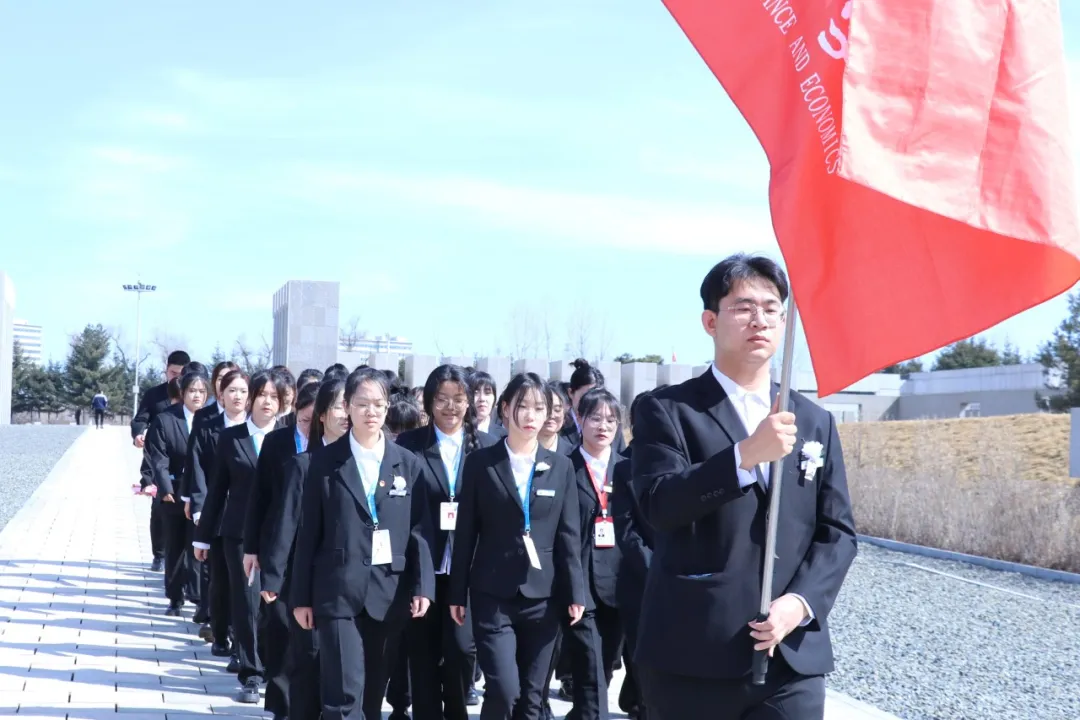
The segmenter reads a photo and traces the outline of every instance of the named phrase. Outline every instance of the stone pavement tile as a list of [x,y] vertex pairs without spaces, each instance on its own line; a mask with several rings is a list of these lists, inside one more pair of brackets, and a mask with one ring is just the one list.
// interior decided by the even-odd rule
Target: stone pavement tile
[[142,708],[132,708],[130,711],[125,709],[91,710],[80,712],[76,715],[70,715],[68,720],[121,720],[116,716],[123,714],[123,720],[167,720],[167,715],[163,712],[152,712]]

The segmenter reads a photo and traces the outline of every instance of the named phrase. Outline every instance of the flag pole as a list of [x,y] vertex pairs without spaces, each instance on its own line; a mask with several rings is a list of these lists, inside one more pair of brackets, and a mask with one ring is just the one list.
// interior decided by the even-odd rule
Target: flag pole
[[[766,520],[766,541],[762,579],[761,602],[756,622],[763,622],[768,619],[773,598],[773,581],[781,487],[780,477],[782,476],[785,458],[770,463],[770,480],[768,488],[768,498],[769,502]],[[797,320],[797,311],[793,293],[788,298],[787,314],[778,401],[778,412],[788,412]],[[755,651],[752,666],[752,683],[759,686],[765,683],[769,660],[768,651]]]

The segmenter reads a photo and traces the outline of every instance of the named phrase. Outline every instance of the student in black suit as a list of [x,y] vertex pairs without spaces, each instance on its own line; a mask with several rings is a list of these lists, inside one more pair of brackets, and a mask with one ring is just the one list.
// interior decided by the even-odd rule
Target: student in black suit
[[319,647],[323,720],[382,720],[381,708],[390,672],[394,665],[407,618],[424,616],[434,595],[434,574],[429,544],[431,526],[425,495],[426,482],[421,462],[411,453],[386,440],[383,430],[390,395],[387,375],[371,368],[360,368],[349,375],[344,395],[352,427],[345,437],[313,453],[304,492],[302,518],[295,551],[291,594],[295,618],[302,627],[317,630]]
[[[569,395],[570,403],[562,433],[574,447],[581,445],[581,428],[580,415],[578,406],[582,397],[589,391],[595,388],[605,388],[605,378],[599,369],[590,365],[586,360],[579,358],[570,363],[575,367],[569,383]],[[617,453],[622,453],[626,445],[621,425],[611,448]]]
[[429,513],[433,520],[432,558],[436,568],[435,601],[426,616],[410,623],[409,634],[412,687],[417,690],[413,698],[413,720],[464,720],[467,716],[468,694],[473,682],[476,651],[470,621],[458,627],[450,618],[448,593],[457,502],[465,459],[475,450],[495,444],[496,438],[476,430],[468,379],[463,369],[454,365],[440,365],[428,376],[424,389],[424,409],[433,424],[403,433],[397,439],[397,443],[417,455],[425,464]]
[[258,649],[257,631],[261,589],[258,574],[245,572],[243,553],[243,536],[247,505],[252,489],[257,482],[257,460],[267,434],[274,429],[284,387],[277,384],[271,373],[263,371],[255,374],[249,382],[250,414],[245,423],[220,431],[215,456],[215,466],[207,487],[207,494],[196,536],[199,560],[204,560],[216,528],[221,538],[229,580],[232,629],[238,648],[239,663],[238,678],[242,686],[238,701],[252,704],[258,703],[264,672]]
[[473,405],[476,429],[498,438],[506,437],[507,431],[500,418],[497,409],[498,388],[492,376],[485,371],[474,370],[468,374],[469,383],[473,397]]
[[[307,386],[317,390],[307,441],[303,451],[287,460],[283,472],[283,486],[270,509],[269,524],[275,529],[260,547],[259,559],[264,597],[273,597],[275,603],[287,607],[289,624],[288,653],[284,671],[288,677],[289,716],[290,720],[318,720],[321,713],[319,659],[316,634],[312,630],[301,628],[294,615],[291,594],[294,555],[297,532],[300,525],[303,495],[313,451],[335,442],[349,431],[349,421],[344,402],[345,381],[331,375],[321,383]],[[305,414],[302,409],[298,414],[298,425],[302,423]],[[302,406],[305,389],[301,389],[298,404]]]
[[561,433],[570,403],[569,398],[559,382],[549,381],[547,386],[552,396],[552,413],[541,429],[538,438],[540,446],[550,451],[569,457],[576,447]]
[[461,626],[465,621],[466,604],[470,604],[478,660],[486,682],[481,717],[490,720],[539,718],[556,634],[565,612],[575,624],[584,614],[585,594],[581,564],[580,512],[570,459],[539,447],[537,435],[552,411],[550,391],[535,373],[517,375],[508,385],[498,403],[503,416],[508,419],[506,440],[475,452],[465,458],[451,568],[449,600],[453,619]]
[[[654,530],[654,555],[647,578],[636,655],[652,720],[819,719],[824,716],[825,675],[834,669],[827,619],[857,549],[840,441],[832,415],[798,393],[791,393],[791,412],[776,412],[777,386],[770,382],[770,363],[784,331],[788,281],[781,267],[767,258],[739,254],[723,260],[708,273],[701,288],[703,326],[714,342],[714,365],[699,377],[644,397],[639,404],[632,459],[633,484],[645,519]],[[784,470],[771,611],[766,622],[755,622],[759,607],[766,522],[769,463],[791,454]],[[752,685],[749,680],[755,648],[772,654],[764,686]]]
[[285,468],[292,457],[306,450],[318,387],[309,383],[297,396],[295,407],[295,426],[276,429],[267,435],[257,461],[257,480],[247,504],[244,533],[244,566],[246,575],[258,570],[262,589],[259,625],[261,632],[259,645],[263,650],[266,689],[264,707],[278,720],[291,716],[289,705],[290,696],[288,654],[290,614],[284,602],[277,602],[280,588],[268,589],[267,574],[261,571],[260,557],[264,547],[268,548],[276,542],[280,527],[272,512],[273,506],[281,504],[281,496],[285,488]]
[[275,365],[268,370],[273,377],[275,384],[279,384],[285,388],[277,419],[278,427],[291,427],[295,425],[296,410],[295,405],[297,386],[296,378],[285,365]]
[[[216,463],[217,444],[221,431],[246,422],[249,397],[249,377],[237,368],[225,371],[219,382],[218,402],[222,411],[216,415],[204,417],[201,423],[196,413],[195,426],[189,445],[188,478],[191,517],[195,527],[194,555],[199,559],[199,549],[205,550],[209,568],[209,600],[211,652],[216,657],[228,657],[233,651],[228,637],[231,624],[231,594],[223,541],[220,534],[220,526],[199,528],[207,494],[208,478],[212,477]],[[200,532],[210,540],[203,542],[199,541]],[[238,657],[231,672],[239,670]]]
[[170,602],[166,615],[180,616],[183,607],[185,585],[188,580],[184,559],[189,547],[189,529],[180,490],[187,458],[188,438],[195,413],[204,403],[208,394],[208,378],[198,371],[190,371],[179,378],[183,401],[157,414],[151,422],[145,445],[158,495],[162,502],[165,549],[165,580],[166,596]]
[[[164,382],[148,389],[140,400],[138,409],[132,418],[130,426],[134,447],[144,449],[147,432],[153,417],[167,408],[172,404],[168,395],[168,382],[179,377],[184,366],[191,361],[186,351],[177,351],[171,352],[167,359]],[[151,571],[161,571],[164,558],[164,546],[160,503],[160,498],[154,497],[151,504],[150,531],[153,559]],[[153,483],[152,472],[145,451],[141,467],[140,484],[144,489]]]

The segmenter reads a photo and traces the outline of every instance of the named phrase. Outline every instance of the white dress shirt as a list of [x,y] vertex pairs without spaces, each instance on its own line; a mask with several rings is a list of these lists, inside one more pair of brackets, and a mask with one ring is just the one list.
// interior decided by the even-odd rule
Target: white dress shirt
[[602,458],[592,457],[584,448],[584,446],[580,446],[579,449],[593,475],[603,486],[607,473],[607,468],[609,464],[611,455],[611,447],[606,448],[606,457]]
[[476,427],[478,431],[488,433],[491,422],[491,417],[489,414],[489,417],[482,421],[478,422]]
[[241,414],[237,420],[231,420],[228,415],[229,414],[223,412],[224,428],[228,428],[246,422],[246,417]]
[[[763,389],[752,391],[740,386],[717,369],[714,363],[711,370],[732,403],[748,434],[752,434],[768,416],[772,410],[771,391],[771,383]],[[735,463],[741,489],[758,482],[754,472],[741,468],[741,458],[739,448],[735,445]],[[797,594],[793,594],[803,604],[808,616],[799,626],[807,626],[814,618],[814,613],[805,598]],[[758,466],[767,487],[769,482],[769,463],[763,463]]]
[[372,497],[379,477],[381,465],[385,452],[385,435],[381,433],[376,445],[371,449],[364,448],[356,439],[352,432],[348,432],[351,451],[359,469],[365,492],[368,498]]
[[442,432],[437,426],[433,426],[438,444],[441,457],[447,476],[452,501],[456,495],[456,484],[463,445],[464,433],[463,429],[459,429],[454,435],[448,435]]
[[532,452],[528,454],[516,454],[510,449],[509,444],[504,441],[509,456],[511,468],[516,486],[523,505],[524,506],[529,479],[532,473],[538,447],[534,448]]
[[194,415],[194,412],[188,409],[186,405],[183,405],[182,407],[185,420],[188,432],[190,434],[192,427]]
[[265,429],[259,429],[249,418],[246,422],[249,435],[254,445],[257,457],[260,453],[262,444],[266,434],[273,429],[273,423],[269,423]]

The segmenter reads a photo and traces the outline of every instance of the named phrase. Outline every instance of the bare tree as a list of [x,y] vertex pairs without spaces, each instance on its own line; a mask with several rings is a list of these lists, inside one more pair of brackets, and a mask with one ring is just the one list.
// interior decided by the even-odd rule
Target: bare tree
[[236,339],[234,349],[234,360],[247,375],[269,368],[272,350],[264,335],[260,336],[261,346],[253,346],[248,343],[246,336],[242,334]]
[[547,358],[554,358],[554,351],[553,322],[549,311],[545,309],[542,315],[541,326],[541,335]]
[[339,333],[339,341],[341,348],[347,351],[355,351],[366,334],[366,333],[360,330],[360,321],[361,319],[359,315],[353,315]]
[[518,304],[510,312],[507,319],[508,329],[508,337],[510,342],[512,361],[535,356],[538,346],[538,335],[535,314],[532,308],[523,304]]
[[606,310],[600,319],[597,337],[597,360],[604,361],[609,353],[614,334],[614,327],[609,314]]
[[579,358],[588,359],[592,344],[594,319],[591,311],[583,308],[571,308],[567,324],[567,347],[572,355]]
[[188,348],[189,344],[188,338],[182,334],[171,332],[158,328],[154,332],[150,341],[150,346],[156,349],[160,357],[161,367],[166,367],[169,354],[177,350],[184,350]]

